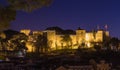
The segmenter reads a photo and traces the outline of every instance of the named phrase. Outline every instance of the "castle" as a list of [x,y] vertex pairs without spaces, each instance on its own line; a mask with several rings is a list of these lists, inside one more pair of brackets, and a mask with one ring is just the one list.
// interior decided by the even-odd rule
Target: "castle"
[[[93,46],[93,42],[94,43],[98,44],[104,42],[106,39],[107,38],[109,37],[109,31],[105,30],[100,30],[100,29],[96,31],[91,31],[89,32],[83,29],[77,29],[75,32],[75,34],[69,34],[69,36],[71,40],[72,41],[67,42],[67,43],[64,41],[62,41],[63,39],[64,34],[56,34],[58,33],[54,30],[37,31],[32,31],[32,32],[28,29],[25,29],[20,31],[20,32],[24,33],[29,36],[29,40],[32,40],[34,42],[33,38],[32,38],[33,36],[32,35],[37,34],[44,35],[42,34],[46,34],[47,39],[47,43],[53,51],[54,50],[57,48],[58,49],[63,49],[63,47],[68,45],[72,47],[72,49],[77,49],[78,47],[82,47],[89,48]],[[28,51],[31,52],[32,50],[32,45],[29,43],[27,43],[26,46],[28,47]],[[31,35],[29,35],[30,32],[33,34]]]

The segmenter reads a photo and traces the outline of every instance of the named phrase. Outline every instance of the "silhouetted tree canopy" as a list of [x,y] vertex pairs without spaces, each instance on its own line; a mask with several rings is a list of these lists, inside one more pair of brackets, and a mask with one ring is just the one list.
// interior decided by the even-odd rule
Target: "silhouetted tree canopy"
[[68,29],[70,30],[65,30],[59,27],[55,26],[56,27],[49,27],[45,29],[48,30],[55,30],[56,32],[56,34],[75,34],[75,31]]
[[20,32],[12,30],[8,29],[10,30],[6,30],[2,32],[5,33],[6,37],[6,39],[8,39],[12,38],[13,34],[14,35],[20,34]]
[[12,36],[9,40],[11,43],[11,45],[10,45],[13,50],[19,50],[26,49],[27,51],[27,48],[25,44],[27,41],[28,37],[23,33],[18,33],[20,34],[16,34]]
[[64,34],[75,34],[75,31],[71,30],[64,30]]
[[1,30],[5,29],[9,27],[11,21],[15,20],[16,16],[16,12],[20,10],[28,12],[30,12],[39,8],[46,7],[44,6],[49,6],[51,4],[52,0],[6,0],[7,3],[8,1],[7,5],[2,6],[4,5],[0,5],[0,30]]
[[6,6],[8,7],[0,7],[0,29],[4,29],[8,28],[10,24],[9,23],[14,20],[15,20],[16,15],[16,11],[11,8],[12,7]]
[[94,47],[96,50],[97,51],[101,50],[101,46],[99,45],[94,45]]
[[117,38],[114,37],[110,39],[110,44],[114,46],[118,47],[119,45],[120,40]]
[[55,30],[56,32],[56,34],[62,34],[64,30],[61,28],[56,26],[54,27],[49,27],[44,30]]
[[49,6],[51,4],[52,0],[7,0],[10,5],[10,7],[11,5],[13,9],[17,10],[21,10],[30,12],[31,11],[45,6]]
[[47,43],[47,37],[46,37],[43,35],[38,35],[35,43],[34,42],[35,50],[37,53],[43,52],[44,47],[45,48],[48,48]]

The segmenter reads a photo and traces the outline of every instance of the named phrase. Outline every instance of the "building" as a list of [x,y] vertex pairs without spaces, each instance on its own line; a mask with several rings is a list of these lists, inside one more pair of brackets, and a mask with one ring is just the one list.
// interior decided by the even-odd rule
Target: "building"
[[[96,31],[95,30],[90,32],[87,31],[83,29],[78,28],[80,29],[77,29],[75,32],[77,33],[73,34],[69,34],[69,35],[71,39],[72,40],[67,42],[63,41],[63,37],[61,37],[65,35],[63,34],[56,34],[58,33],[54,30],[50,30],[40,31],[34,31],[32,32],[32,36],[35,37],[35,34],[45,35],[46,36],[48,41],[47,42],[47,43],[51,50],[52,48],[52,50],[59,49],[64,49],[65,46],[69,46],[73,48],[71,49],[77,49],[79,47],[84,48],[88,48],[93,47],[94,44],[98,44],[104,42],[107,37],[108,39],[109,35],[109,31],[104,30],[100,30],[100,29]],[[30,31],[28,30],[21,30],[21,32],[25,31],[23,32],[28,35]],[[31,44],[28,45],[27,43],[28,49],[31,50]],[[32,37],[31,39],[31,35],[28,36],[30,36],[29,40],[33,39],[32,42],[34,40],[35,41]]]

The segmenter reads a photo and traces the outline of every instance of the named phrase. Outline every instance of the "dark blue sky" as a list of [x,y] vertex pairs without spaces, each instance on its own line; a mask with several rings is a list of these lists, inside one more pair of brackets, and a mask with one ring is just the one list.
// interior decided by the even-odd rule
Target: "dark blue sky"
[[48,27],[54,26],[58,26],[64,29],[71,29],[75,30],[79,27],[80,27],[87,30],[92,30],[96,28],[98,24],[101,27],[99,28],[104,28],[104,25],[108,24],[108,30],[110,31],[110,35],[112,36],[119,37],[120,39],[120,0],[54,0],[54,1],[50,7],[45,7],[34,11],[30,13],[23,12],[19,12],[18,11],[17,16],[15,21],[11,23],[11,27],[9,28],[19,31],[21,29],[41,30],[43,30],[47,28]]

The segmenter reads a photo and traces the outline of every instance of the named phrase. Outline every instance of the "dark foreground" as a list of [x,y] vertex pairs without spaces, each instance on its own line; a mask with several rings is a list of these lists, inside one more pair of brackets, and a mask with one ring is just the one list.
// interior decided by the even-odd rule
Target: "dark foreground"
[[[120,63],[119,58],[120,60],[120,54],[119,52],[107,51],[100,51],[98,52],[80,52],[76,53],[64,54],[54,55],[54,54],[42,56],[43,57],[31,57],[33,58],[29,57],[9,57],[9,61],[1,61],[0,64],[0,70],[64,70],[73,69],[80,70],[85,69],[85,70],[89,69],[87,70],[93,70],[91,69],[95,70],[99,67],[100,68],[104,67],[104,69],[106,64],[106,68],[109,68],[105,70],[111,70],[115,69],[116,70],[120,70]],[[60,69],[61,68],[63,69]]]

